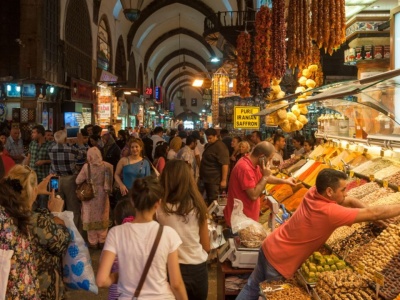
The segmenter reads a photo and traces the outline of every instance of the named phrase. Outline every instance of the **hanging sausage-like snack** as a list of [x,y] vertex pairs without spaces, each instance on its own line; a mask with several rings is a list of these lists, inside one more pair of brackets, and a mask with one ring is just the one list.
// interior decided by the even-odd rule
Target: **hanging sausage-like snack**
[[246,32],[241,32],[237,39],[237,61],[238,67],[237,82],[237,86],[238,92],[242,97],[246,97],[250,96],[250,84],[248,74],[248,63],[250,62],[251,44],[251,39],[250,35]]
[[318,6],[318,12],[319,10],[318,17],[318,35],[316,41],[318,45],[318,46],[320,49],[323,45],[323,34],[324,18],[324,14],[323,5],[321,4],[319,5]]
[[330,27],[330,1],[332,0],[323,0],[323,45],[324,49],[326,54],[328,46],[329,45]]
[[319,17],[318,12],[319,12],[317,0],[311,0],[311,9],[312,15],[311,22],[310,35],[312,39],[317,40],[318,32],[318,21]]
[[271,43],[271,54],[272,72],[271,77],[276,79],[280,79],[284,75],[286,68],[286,44],[285,40],[286,36],[286,28],[284,16],[285,10],[285,0],[276,0],[273,2],[272,13],[272,21],[271,28],[272,32]]
[[330,31],[328,47],[327,52],[328,50],[329,55],[333,55],[333,51],[336,45],[336,29],[335,31],[336,25],[337,9],[336,5],[337,1],[335,0],[330,0]]

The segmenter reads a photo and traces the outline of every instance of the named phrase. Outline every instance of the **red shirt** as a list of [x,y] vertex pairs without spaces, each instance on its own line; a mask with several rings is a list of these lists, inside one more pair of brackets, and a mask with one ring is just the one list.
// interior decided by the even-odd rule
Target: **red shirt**
[[282,275],[286,278],[291,278],[304,261],[315,251],[319,249],[326,241],[336,228],[346,225],[351,226],[354,222],[359,210],[358,208],[348,208],[340,205],[324,197],[318,193],[315,187],[312,187],[306,194],[301,204],[289,221],[272,232],[264,241],[262,247],[264,254],[273,267]]
[[14,160],[9,156],[4,154],[4,151],[3,154],[1,156],[2,161],[3,161],[5,173],[4,176],[7,176],[9,171],[15,164]]
[[231,227],[231,216],[235,197],[243,202],[243,211],[246,216],[256,221],[260,220],[259,219],[260,209],[260,197],[255,201],[251,200],[248,196],[246,192],[247,188],[248,189],[254,188],[258,183],[262,177],[261,171],[259,166],[254,166],[248,156],[244,156],[237,162],[230,175],[227,204],[224,210],[224,214],[227,225]]

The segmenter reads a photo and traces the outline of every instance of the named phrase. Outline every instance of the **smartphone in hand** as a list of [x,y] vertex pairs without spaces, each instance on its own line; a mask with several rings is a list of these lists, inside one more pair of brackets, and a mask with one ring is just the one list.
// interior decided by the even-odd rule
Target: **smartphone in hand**
[[53,190],[57,193],[59,190],[59,177],[52,177],[49,182],[48,189],[51,192]]

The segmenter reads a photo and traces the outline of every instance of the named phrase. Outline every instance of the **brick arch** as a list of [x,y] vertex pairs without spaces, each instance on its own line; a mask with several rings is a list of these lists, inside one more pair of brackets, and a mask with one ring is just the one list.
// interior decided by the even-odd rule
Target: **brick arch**
[[165,1],[158,0],[154,0],[150,4],[146,6],[144,10],[142,11],[138,20],[133,23],[131,27],[127,36],[127,40],[128,52],[129,54],[131,51],[132,43],[137,31],[143,23],[146,20],[153,14],[158,11],[170,5],[175,4],[181,4],[193,8],[201,13],[205,16],[209,16],[215,13],[212,8],[207,5],[202,1],[198,0],[163,0]]
[[208,44],[204,38],[200,35],[186,28],[177,28],[172,30],[165,33],[156,39],[147,50],[144,57],[144,70],[147,70],[148,62],[152,54],[159,45],[173,36],[181,34],[189,36],[198,41],[207,49],[210,54],[210,56],[215,56],[215,53],[210,44]]
[[[184,49],[177,50],[167,55],[158,65],[155,70],[154,75],[154,79],[156,82],[159,74],[159,73],[164,66],[165,65],[172,59],[178,56],[183,55],[187,56],[192,57],[198,61],[203,65],[205,66],[206,64],[206,60],[201,57],[200,55],[193,51],[188,49],[182,48]],[[160,82],[160,85],[163,85],[163,82]]]

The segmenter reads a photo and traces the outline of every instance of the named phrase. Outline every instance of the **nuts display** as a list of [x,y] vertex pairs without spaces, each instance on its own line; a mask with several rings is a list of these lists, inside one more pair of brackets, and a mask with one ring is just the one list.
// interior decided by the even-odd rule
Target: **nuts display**
[[336,229],[331,235],[327,241],[326,244],[331,247],[340,241],[344,239],[353,233],[358,229],[364,225],[366,224],[364,223],[356,223],[351,226],[352,227],[347,226],[343,226]]
[[373,192],[380,188],[380,186],[375,182],[370,182],[360,186],[352,189],[346,194],[349,196],[354,197],[360,199]]
[[251,248],[255,248],[260,247],[263,241],[266,237],[267,236],[267,232],[265,231],[264,227],[260,226],[251,225],[243,229],[238,232],[240,238],[240,242],[244,247]]
[[396,204],[400,203],[400,193],[398,192],[396,193],[391,193],[384,197],[380,197],[370,204],[371,206],[388,205]]
[[[260,287],[263,292],[266,299],[271,300],[295,299],[298,300],[310,300],[311,296],[304,290],[299,286],[295,280],[289,280],[285,281],[281,281],[267,282],[265,281],[260,283]],[[284,289],[273,291],[274,289],[278,289],[281,285]],[[267,292],[268,288],[271,288],[272,290],[271,292]]]
[[[392,189],[386,188],[380,188],[375,191],[365,196],[361,199],[362,202],[368,205],[376,205],[376,203],[382,199],[384,199],[394,192]],[[382,203],[385,204],[385,202]]]
[[388,160],[380,158],[376,158],[361,165],[353,169],[354,172],[362,174],[368,176],[372,174],[374,174],[381,170],[390,166],[393,165],[393,161]]
[[[398,255],[400,247],[400,226],[398,225],[390,224],[378,237],[369,244],[365,252],[361,257],[359,261],[365,266],[365,271],[363,275],[363,278],[371,282],[373,281],[375,272],[382,272],[386,268],[390,267],[390,263],[393,258]],[[397,277],[395,281],[391,283],[396,286],[400,286],[400,277]],[[390,285],[390,281],[386,281],[385,286],[386,284]],[[397,267],[400,267],[398,264]]]
[[400,172],[398,172],[388,177],[384,178],[384,180],[386,180],[391,184],[396,185],[394,186],[399,186],[400,184]]
[[384,180],[383,179],[391,176],[399,172],[400,172],[400,167],[396,165],[392,165],[379,171],[374,174],[375,178],[380,180]]
[[341,299],[374,299],[374,292],[370,289],[368,287],[365,281],[364,281],[352,270],[347,268],[336,272],[325,272],[320,275],[319,280],[315,288],[315,290],[319,296],[322,300]]
[[344,239],[339,241],[335,244],[331,246],[332,250],[347,261],[354,265],[354,261],[349,261],[347,256],[354,252],[356,256],[355,257],[358,261],[360,256],[357,254],[361,246],[365,245],[373,240],[381,233],[383,229],[371,223],[361,227]]

